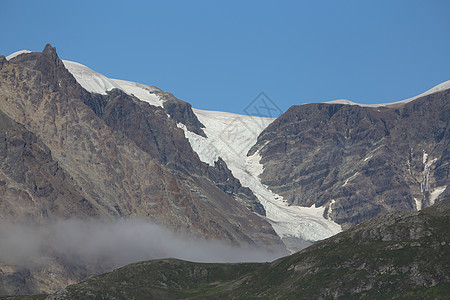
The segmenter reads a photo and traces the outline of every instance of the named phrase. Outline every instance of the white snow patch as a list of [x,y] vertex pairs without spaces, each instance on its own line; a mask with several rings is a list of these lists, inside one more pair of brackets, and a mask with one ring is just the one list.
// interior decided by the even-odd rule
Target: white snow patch
[[439,195],[443,193],[447,186],[440,186],[442,187],[438,187],[431,192],[430,195],[430,205],[433,205],[438,197],[439,197]]
[[189,141],[193,150],[198,154],[201,161],[206,162],[209,166],[214,166],[214,162],[218,160],[219,154],[217,150],[208,138],[198,135],[188,130],[186,126],[181,123],[177,123],[177,126],[184,130],[185,136]]
[[119,89],[130,95],[133,95],[143,101],[147,102],[152,105],[159,106],[163,106],[163,102],[157,95],[153,93],[156,89],[150,86],[138,83],[116,79],[111,79],[81,64],[72,61],[62,60],[65,66],[83,88],[90,92],[106,95],[107,92],[115,88]]
[[428,95],[445,90],[450,89],[450,80],[448,80],[428,90],[423,93],[413,97],[396,102],[388,104],[385,105],[388,105],[400,103],[405,103],[410,102],[421,97]]
[[365,106],[367,105],[356,103],[355,102],[345,99],[336,99],[338,100],[334,100],[325,102],[324,103],[333,104],[337,104],[354,105],[361,106]]
[[419,211],[422,209],[422,200],[418,199],[414,197],[415,202],[416,206],[416,210]]
[[374,156],[372,155],[371,155],[367,157],[363,160],[365,161],[369,160]]
[[359,172],[357,172],[351,176],[347,179],[346,180],[342,186],[343,187],[347,185],[349,181],[353,179],[357,176]]
[[[323,217],[325,207],[311,207],[289,206],[281,196],[274,193],[261,183],[259,176],[263,171],[263,165],[259,163],[261,158],[258,151],[247,157],[247,153],[256,142],[259,133],[275,119],[234,114],[230,113],[209,111],[194,109],[199,121],[205,125],[204,131],[208,138],[202,137],[187,130],[183,124],[178,124],[178,127],[182,128],[192,147],[198,154],[201,160],[211,165],[220,157],[225,161],[235,177],[239,179],[242,185],[251,189],[266,210],[266,218],[272,225],[277,234],[281,237],[294,237],[309,241],[315,241],[327,238],[341,231],[341,226]],[[294,251],[298,249],[288,249]]]
[[346,99],[341,99],[323,102],[323,103],[334,104],[338,104],[355,105],[363,107],[380,107],[399,104],[403,103],[407,103],[417,99],[421,97],[425,96],[441,91],[445,90],[450,89],[450,80],[448,80],[428,90],[423,93],[413,97],[406,99],[389,103],[364,104],[357,103]]
[[101,74],[96,72],[89,68],[81,64],[75,62],[63,60],[64,65],[68,70],[75,78],[80,85],[85,89],[90,92],[106,95],[106,92],[115,88],[120,88],[120,86],[105,76]]
[[25,50],[21,50],[19,51],[18,51],[7,56],[6,55],[6,60],[9,60],[22,54],[26,53],[30,53],[33,51]]
[[421,183],[421,192],[426,192],[430,190],[429,185],[429,176],[431,168],[431,167],[437,160],[436,158],[430,161],[424,160],[427,161],[424,167],[423,174],[423,180]]
[[428,155],[424,150],[423,153],[423,159],[422,160],[424,165],[426,163],[428,156]]

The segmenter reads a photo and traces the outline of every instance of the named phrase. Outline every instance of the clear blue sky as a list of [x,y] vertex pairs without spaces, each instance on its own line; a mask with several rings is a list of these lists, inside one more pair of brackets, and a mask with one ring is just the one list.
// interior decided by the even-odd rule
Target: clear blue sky
[[31,1],[1,0],[0,5],[0,54],[7,55],[22,49],[41,51],[48,42],[57,48],[60,58],[79,62],[109,77],[128,80],[157,86],[192,104],[197,108],[241,113],[247,104],[263,91],[283,110],[294,104],[325,101],[344,98],[361,103],[389,102],[408,98],[450,79],[450,1],[415,0],[395,1],[336,1],[123,1]]

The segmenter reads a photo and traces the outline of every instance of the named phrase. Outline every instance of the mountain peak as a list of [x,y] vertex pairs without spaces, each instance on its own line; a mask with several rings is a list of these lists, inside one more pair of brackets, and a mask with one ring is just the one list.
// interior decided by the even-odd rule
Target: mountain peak
[[54,47],[49,43],[48,43],[42,52],[43,56],[47,57],[48,58],[58,66],[60,61],[56,51],[56,48]]

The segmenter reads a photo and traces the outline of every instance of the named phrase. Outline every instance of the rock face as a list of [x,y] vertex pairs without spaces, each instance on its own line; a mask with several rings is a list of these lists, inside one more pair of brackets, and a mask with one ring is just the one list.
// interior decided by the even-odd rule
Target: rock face
[[[81,217],[94,216],[108,219],[142,217],[152,222],[195,236],[225,240],[235,244],[271,245],[279,250],[282,246],[271,225],[235,200],[241,197],[252,199],[253,195],[234,178],[233,193],[228,193],[229,187],[213,184],[210,174],[218,178],[232,175],[226,167],[212,168],[201,162],[172,118],[168,117],[165,109],[152,106],[118,90],[113,90],[107,95],[92,94],[83,89],[66,69],[53,48],[48,44],[42,53],[22,54],[8,61],[1,59],[0,78],[0,154],[2,158],[0,174],[0,188],[3,192],[0,196],[1,218],[14,217],[17,222],[24,220],[40,223],[51,217]],[[31,284],[34,291],[47,292],[45,285],[53,287],[49,281],[54,276],[50,274],[47,278],[39,278]],[[182,110],[183,104],[176,104],[172,110],[174,115],[189,116],[189,107]],[[192,126],[201,126],[191,118]],[[74,275],[73,280],[80,280],[79,275]]]
[[21,125],[8,118],[4,113],[0,112],[0,189],[1,193],[0,214],[0,219],[23,219],[41,221],[53,215],[68,217],[75,211],[80,216],[88,216],[96,214],[94,209],[80,193],[79,189],[70,177],[51,156],[51,151],[38,139],[36,135],[28,131]]
[[188,103],[184,101],[178,99],[171,94],[159,90],[156,92],[164,102],[164,107],[169,115],[176,121],[185,125],[189,131],[193,132],[201,136],[206,137],[206,136],[202,129],[204,126],[198,119],[192,109],[192,106]]
[[249,155],[259,150],[265,170],[261,176],[262,182],[293,205],[308,206],[326,206],[325,215],[346,227],[362,222],[387,211],[398,210],[417,210],[435,203],[438,193],[444,191],[441,197],[449,194],[449,148],[450,134],[448,126],[450,115],[450,91],[446,90],[420,98],[412,102],[383,107],[363,107],[355,105],[325,104],[309,104],[292,107],[264,130],[259,137],[256,145],[251,149]]
[[319,242],[297,253],[266,264],[203,264],[174,260],[155,260],[130,265],[102,275],[92,277],[85,281],[68,287],[46,299],[100,299],[106,296],[112,299],[134,299],[147,298],[170,299],[327,299],[446,299],[450,290],[450,251],[448,226],[450,221],[450,197],[434,205],[419,212],[392,212],[375,218],[328,239]]

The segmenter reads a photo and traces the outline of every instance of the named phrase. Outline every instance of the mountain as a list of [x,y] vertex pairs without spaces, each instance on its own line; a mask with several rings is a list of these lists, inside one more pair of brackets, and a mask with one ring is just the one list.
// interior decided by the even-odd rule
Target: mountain
[[[244,234],[245,221],[258,223],[257,227],[267,228],[268,236],[276,244],[276,236],[270,232],[270,225],[237,203],[232,196],[241,197],[241,202],[257,200],[248,189],[241,186],[230,174],[225,164],[214,168],[202,163],[185,138],[183,132],[163,108],[150,105],[118,89],[113,89],[105,95],[90,93],[83,89],[68,71],[51,46],[47,45],[42,53],[26,53],[15,57],[4,63],[1,72],[0,108],[6,117],[21,125],[51,151],[51,157],[70,179],[71,184],[82,196],[83,205],[95,214],[112,217],[131,216],[149,216],[156,222],[172,227],[191,228],[194,233],[211,237],[227,236],[230,241],[252,241],[252,234],[260,235],[251,227],[247,228],[254,233]],[[172,111],[190,110],[190,106],[180,102],[170,106]],[[37,220],[43,216],[52,215],[54,211],[42,211],[39,215],[27,216]],[[234,217],[241,219],[239,230],[233,229],[232,221]],[[83,215],[78,208],[71,211],[70,215]],[[27,192],[23,194],[38,202],[33,193]],[[221,180],[233,182],[228,188]],[[46,187],[35,186],[30,189],[39,190]],[[215,185],[208,176],[218,179]],[[214,219],[215,224],[205,224]],[[21,213],[17,212],[17,217],[22,217]],[[227,193],[222,190],[233,189]],[[225,228],[231,229],[227,234]]]
[[449,144],[450,90],[446,89],[420,97],[412,101],[377,107],[366,107],[358,105],[333,104],[323,103],[294,106],[272,123],[259,135],[258,141],[248,154],[259,154],[264,170],[260,176],[262,182],[292,205],[326,207],[324,215],[346,228],[367,220],[382,213],[394,210],[419,210],[432,204],[450,193],[449,182]]
[[170,259],[143,262],[129,265],[105,274],[92,277],[80,283],[70,286],[46,299],[99,299],[105,297],[109,299],[224,299],[373,299],[446,299],[450,290],[450,244],[450,235],[448,230],[450,222],[450,198],[446,198],[437,204],[418,212],[402,211],[392,212],[374,218],[290,256],[282,258],[271,263],[257,264],[202,264]]
[[[126,81],[108,78],[80,64],[68,61],[63,61],[66,68],[87,91],[107,95],[113,89],[119,89],[130,95],[138,96],[140,100],[155,106],[163,107],[171,117],[183,131],[193,150],[208,167],[208,177],[220,188],[249,209],[265,217],[270,223],[289,251],[294,252],[305,247],[315,241],[323,239],[340,232],[341,227],[331,220],[323,217],[324,208],[300,207],[290,207],[265,186],[261,182],[258,176],[260,167],[259,161],[255,157],[247,158],[246,154],[256,142],[258,135],[274,120],[270,113],[262,117],[260,113],[253,115],[252,110],[259,112],[264,112],[259,106],[267,106],[263,95],[247,107],[248,114],[244,115],[222,112],[193,109],[189,104],[176,98],[171,94],[154,87]],[[217,173],[218,168],[221,172]]]
[[[283,113],[263,92],[245,107],[246,115],[200,110],[156,87],[107,77],[75,62],[60,60],[53,46],[47,45],[42,53],[20,51],[7,57],[0,56],[0,206],[0,239],[34,228],[41,230],[35,236],[24,234],[31,241],[50,234],[59,220],[90,223],[91,219],[106,224],[127,220],[140,220],[166,228],[179,235],[199,239],[224,241],[226,245],[243,246],[244,252],[268,249],[270,253],[293,253],[379,215],[396,210],[417,212],[449,196],[449,81],[416,97],[391,104],[366,106],[343,100],[294,106]],[[93,274],[107,271],[120,265],[97,258],[95,263],[76,263],[50,242],[36,248],[48,252],[50,258],[31,257],[32,266],[0,259],[0,294],[50,293]],[[2,243],[0,253],[8,248],[8,243]],[[21,248],[17,253],[26,253],[24,243]]]
[[[66,68],[51,45],[47,45],[42,53],[23,53],[6,58],[0,56],[0,120],[1,152],[0,187],[2,191],[0,198],[0,219],[19,224],[43,224],[56,218],[94,218],[102,220],[141,218],[183,234],[210,239],[219,239],[235,245],[251,245],[270,248],[274,251],[283,251],[284,247],[269,223],[253,211],[264,215],[264,210],[250,190],[244,187],[234,178],[224,162],[217,162],[214,167],[201,162],[185,137],[182,129],[178,128],[176,119],[182,119],[188,128],[201,134],[201,125],[192,112],[190,105],[160,90],[149,87],[147,93],[149,98],[160,99],[161,106],[152,105],[118,88],[100,94],[86,91]],[[50,271],[23,269],[19,266],[2,263],[0,275],[4,280],[0,291],[4,294],[38,292],[49,292],[91,274],[94,270],[71,268],[57,260]]]

